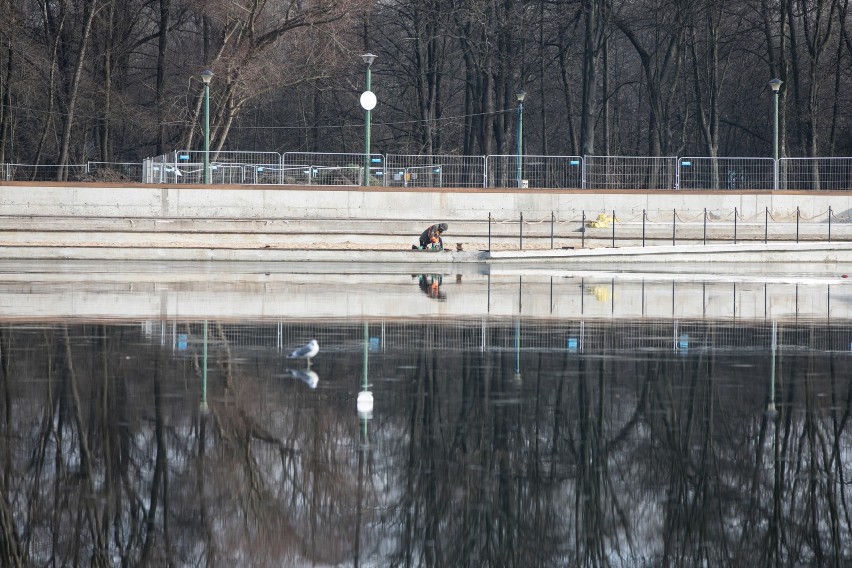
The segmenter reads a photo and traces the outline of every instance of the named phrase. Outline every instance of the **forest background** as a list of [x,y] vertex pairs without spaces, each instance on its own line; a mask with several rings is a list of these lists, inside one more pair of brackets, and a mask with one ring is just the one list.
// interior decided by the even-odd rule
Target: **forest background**
[[781,156],[851,156],[852,31],[847,0],[295,0],[0,0],[0,162],[42,164],[136,161],[173,150],[201,148],[203,85],[197,74],[206,68],[216,73],[211,83],[211,150],[362,152],[365,116],[358,102],[367,68],[359,55],[373,52],[372,86],[379,102],[372,114],[372,150],[379,153],[488,155],[514,153],[518,91],[524,91],[524,152],[529,155],[772,156],[773,124],[772,77],[784,81],[779,93]]

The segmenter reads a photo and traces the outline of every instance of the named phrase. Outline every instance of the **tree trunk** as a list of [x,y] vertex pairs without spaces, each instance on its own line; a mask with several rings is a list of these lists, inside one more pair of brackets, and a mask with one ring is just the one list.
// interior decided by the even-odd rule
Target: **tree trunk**
[[[8,35],[5,35],[6,43],[0,43],[0,165],[12,160],[7,155],[7,149],[11,135],[12,99],[11,93],[14,74],[14,66],[15,62],[14,51],[16,49],[18,17],[18,11],[15,3],[8,0],[3,0],[0,4],[0,10],[6,14],[8,26]],[[4,179],[3,172],[0,170],[0,180]]]
[[48,104],[47,115],[37,144],[33,164],[40,164],[45,144],[49,131],[53,124],[56,104],[56,89],[57,73],[59,62],[59,48],[67,12],[68,0],[63,0],[59,6],[59,13],[54,27],[49,26],[52,20],[49,3],[45,2],[41,5],[45,29],[45,39],[52,38],[52,45],[48,89]]
[[106,18],[107,39],[106,39],[104,52],[103,85],[104,97],[103,118],[101,119],[100,146],[100,160],[103,162],[110,162],[112,156],[110,140],[111,103],[112,85],[112,74],[114,63],[113,59],[114,39],[113,33],[115,10],[115,0],[109,0]]
[[85,61],[85,56],[95,15],[98,9],[98,0],[93,0],[87,5],[88,11],[85,19],[85,23],[80,38],[80,48],[69,94],[67,109],[61,143],[57,177],[58,181],[66,181],[68,174],[67,165],[73,124],[79,86]]
[[165,151],[166,130],[164,100],[165,102],[165,93],[168,39],[170,15],[170,6],[171,0],[160,0],[160,10],[158,44],[157,61],[156,89],[155,100],[157,123],[157,140],[156,151],[157,155],[163,155]]
[[609,0],[585,0],[583,6],[585,21],[583,62],[581,123],[581,146],[583,155],[595,155],[595,132],[598,102],[598,75],[600,63],[600,53],[605,40],[609,9],[606,3]]

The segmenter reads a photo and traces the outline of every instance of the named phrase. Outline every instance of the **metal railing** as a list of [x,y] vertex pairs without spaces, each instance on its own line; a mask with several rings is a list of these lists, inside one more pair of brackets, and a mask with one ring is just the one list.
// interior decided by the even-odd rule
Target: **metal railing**
[[[519,162],[516,155],[491,155],[487,156],[370,154],[369,186],[413,188],[514,188],[642,191],[647,190],[759,191],[768,190],[817,190],[852,191],[852,158],[783,158],[777,161],[770,158],[737,157],[542,156],[524,155]],[[364,155],[360,153],[259,152],[222,151],[210,153],[211,184],[250,184],[364,186]],[[203,184],[203,151],[178,150],[137,163],[93,162],[65,166],[69,180],[88,180],[92,175],[103,181],[108,178],[140,180],[144,183]],[[0,179],[7,181],[51,181],[57,179],[58,165],[0,164]]]
[[[6,163],[1,165],[2,177],[3,181],[56,181],[58,176],[58,170],[60,166],[55,164],[28,164]],[[68,179],[72,181],[79,178],[87,173],[87,164],[71,164],[65,166]]]
[[[345,186],[350,185],[364,185],[364,154],[352,153],[324,153],[288,152],[282,155],[282,177],[280,183],[284,184]],[[384,157],[380,154],[370,154],[370,185],[377,186],[384,185]]]
[[583,158],[578,156],[522,156],[520,163],[516,155],[494,155],[486,157],[487,187],[517,187],[563,189],[583,189]]
[[718,158],[696,157],[683,157],[678,159],[678,174],[677,185],[678,189],[697,190],[769,190],[774,189],[774,160],[770,158]]
[[[220,151],[210,153],[211,184],[281,184],[281,155],[275,152]],[[144,183],[199,184],[204,183],[204,151],[179,150],[158,157],[146,159],[143,165],[143,174],[142,178]]]
[[[378,319],[367,324],[368,350],[404,350],[414,352],[425,345],[449,351],[545,352],[588,353],[655,349],[679,351],[706,349],[750,349],[770,352],[773,321],[727,322],[696,319],[632,319],[628,326],[592,315],[587,319],[573,320],[558,324],[548,320],[494,316],[486,317],[461,317],[407,321]],[[226,343],[231,354],[254,354],[271,349],[283,352],[301,344],[309,337],[316,337],[326,353],[361,353],[364,349],[364,322],[330,319],[318,330],[315,322],[284,319],[279,321],[251,324],[221,322],[209,336],[209,348],[216,350]],[[813,325],[777,324],[777,341],[788,349],[817,349],[842,352],[847,351],[852,339],[852,325],[847,321],[831,321],[825,324]],[[198,322],[149,320],[142,323],[141,332],[147,340],[175,350],[199,349],[204,330]],[[580,284],[559,286],[562,297],[588,296],[599,286],[615,286],[610,282],[585,280]],[[713,288],[727,288],[731,283],[712,283]]]
[[784,158],[780,159],[778,165],[779,185],[782,189],[793,190],[852,190],[852,158]]
[[676,157],[632,157],[610,156],[585,156],[583,163],[584,167],[584,189],[621,190],[664,190],[677,188],[677,173],[678,161]]
[[143,181],[143,164],[138,162],[105,162],[89,161],[86,165],[86,173],[97,181],[119,181],[130,180],[136,182]]
[[438,188],[449,187],[468,188],[483,187],[487,186],[486,165],[486,156],[434,155],[398,155],[388,154],[385,163],[388,174],[385,178],[385,185],[392,187],[421,188]]

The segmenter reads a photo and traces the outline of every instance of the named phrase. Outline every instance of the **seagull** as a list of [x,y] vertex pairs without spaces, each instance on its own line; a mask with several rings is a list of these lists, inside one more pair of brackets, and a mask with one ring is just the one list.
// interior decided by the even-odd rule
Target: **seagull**
[[319,380],[317,373],[309,369],[303,370],[287,369],[287,373],[291,376],[304,382],[309,388],[314,389],[316,388]]
[[319,350],[319,345],[315,339],[311,339],[307,344],[294,350],[289,356],[290,359],[306,359],[308,365],[310,365],[310,361],[312,357],[316,356]]

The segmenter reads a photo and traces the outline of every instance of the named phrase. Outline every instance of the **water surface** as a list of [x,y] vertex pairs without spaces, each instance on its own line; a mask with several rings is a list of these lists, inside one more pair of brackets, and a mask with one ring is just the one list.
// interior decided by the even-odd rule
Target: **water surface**
[[[626,318],[544,318],[495,315],[462,317],[373,319],[367,317],[250,319],[182,319],[6,321],[0,328],[2,502],[3,564],[66,565],[287,566],[291,565],[546,566],[731,566],[844,565],[852,560],[849,476],[852,323],[834,319],[773,320]],[[285,355],[313,337],[322,348],[310,366]]]

